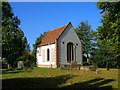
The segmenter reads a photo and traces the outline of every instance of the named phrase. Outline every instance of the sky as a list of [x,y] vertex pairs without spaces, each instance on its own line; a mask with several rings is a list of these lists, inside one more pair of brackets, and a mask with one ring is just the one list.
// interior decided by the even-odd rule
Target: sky
[[19,27],[23,30],[24,33],[27,38],[28,42],[30,45],[30,49],[33,49],[33,47],[32,47],[35,42],[36,38],[39,37],[40,34],[42,34],[47,31],[52,30],[59,27],[64,25],[68,23],[69,22],[71,22],[74,28],[77,28],[80,23],[81,22],[87,20],[90,26],[91,24],[91,29],[96,30],[98,26],[100,26],[101,25],[100,20],[101,16],[100,11],[97,7],[95,2],[60,2],[10,2],[10,4],[15,15],[20,19],[21,23]]

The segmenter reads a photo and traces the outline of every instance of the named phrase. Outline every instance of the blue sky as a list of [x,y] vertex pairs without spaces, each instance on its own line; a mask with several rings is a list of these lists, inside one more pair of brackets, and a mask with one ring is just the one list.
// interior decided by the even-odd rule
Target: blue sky
[[100,10],[97,9],[96,4],[95,2],[77,2],[73,3],[69,2],[44,2],[46,3],[42,2],[10,2],[10,4],[12,8],[15,15],[19,18],[21,22],[20,27],[23,31],[27,39],[30,44],[30,48],[32,49],[32,45],[35,41],[38,36],[46,31],[51,30],[60,26],[62,26],[68,23],[68,22],[72,22],[72,23],[75,29],[79,24],[80,22],[85,21],[87,20],[91,26],[92,29],[95,30],[96,30],[97,27],[101,25],[100,22],[101,15],[100,14]]

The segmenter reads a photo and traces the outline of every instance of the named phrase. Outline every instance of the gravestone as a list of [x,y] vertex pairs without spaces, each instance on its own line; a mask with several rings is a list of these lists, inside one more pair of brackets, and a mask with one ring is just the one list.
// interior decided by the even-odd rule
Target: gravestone
[[19,69],[24,67],[24,65],[23,61],[18,61],[17,65]]
[[96,69],[96,74],[100,73],[99,72],[99,69]]
[[61,70],[64,69],[64,65],[60,65],[60,68]]
[[76,61],[72,61],[70,67],[70,69],[77,68],[77,62]]

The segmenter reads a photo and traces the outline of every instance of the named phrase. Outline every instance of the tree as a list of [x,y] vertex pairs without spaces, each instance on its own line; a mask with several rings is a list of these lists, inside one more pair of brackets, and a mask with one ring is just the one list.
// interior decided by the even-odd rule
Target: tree
[[[31,66],[35,66],[35,59],[34,55],[29,52],[24,52],[23,55],[18,58],[18,60],[25,62],[23,63],[29,62],[30,67]],[[16,61],[16,63],[17,63],[17,62]],[[26,65],[25,64],[25,66],[26,66]]]
[[112,58],[113,56],[112,52],[109,52],[111,51],[107,48],[111,48],[105,45],[99,45],[99,47],[93,50],[93,52],[91,54],[91,58],[90,59],[93,65],[94,63],[96,66],[105,68],[107,64],[108,63],[112,65],[113,63],[114,65],[114,62]]
[[22,55],[22,54],[25,50],[27,44],[27,40],[25,36],[24,35],[23,31],[19,28],[20,22],[20,21],[17,16],[14,15],[12,11],[12,9],[9,3],[7,2],[2,2],[2,22],[1,20],[2,26],[2,58],[6,58],[6,59],[9,65],[10,63],[11,67],[14,67],[14,64],[18,57]]
[[37,46],[40,42],[42,38],[46,33],[45,31],[44,34],[40,34],[38,38],[36,38],[36,40],[34,44],[33,43],[33,48],[32,53],[34,56],[35,57],[36,57],[37,47]]
[[90,53],[92,52],[92,48],[94,48],[94,46],[95,40],[94,42],[94,37],[95,36],[91,35],[95,33],[95,31],[91,30],[91,27],[88,23],[88,21],[84,22],[81,22],[79,26],[77,26],[79,27],[75,29],[76,32],[82,44],[83,48],[83,54],[85,59],[85,56],[88,60],[90,56]]
[[[102,10],[101,13],[102,15],[103,13],[103,15],[101,19],[102,26],[99,26],[98,29],[98,40],[99,38],[98,42],[100,45],[101,46],[104,45],[109,53],[112,53],[108,55],[108,57],[112,57],[109,59],[109,63],[110,62],[112,58],[112,61],[114,61],[115,64],[116,62],[116,65],[120,67],[120,6],[119,8],[120,2],[98,2],[97,5],[98,9]],[[106,53],[104,52],[103,52],[104,54]],[[101,49],[100,47],[98,48]]]
[[30,46],[28,42],[26,36],[23,40],[23,44],[25,45],[25,51],[23,52],[29,52],[30,54]]

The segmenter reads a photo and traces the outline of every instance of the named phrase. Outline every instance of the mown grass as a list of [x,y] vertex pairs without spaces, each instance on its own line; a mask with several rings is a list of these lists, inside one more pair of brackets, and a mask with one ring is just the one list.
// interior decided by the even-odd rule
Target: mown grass
[[48,68],[35,68],[31,70],[19,70],[9,71],[3,70],[2,77],[2,79],[3,89],[8,88],[6,89],[11,88],[13,89],[18,88],[37,88],[108,88],[109,90],[114,88],[118,88],[118,69],[112,69],[108,70],[104,69],[100,69],[100,71],[97,75],[95,71],[76,70],[61,70],[57,68],[58,69]]

